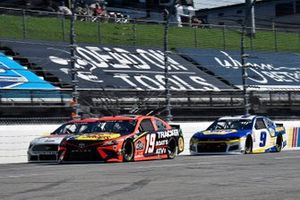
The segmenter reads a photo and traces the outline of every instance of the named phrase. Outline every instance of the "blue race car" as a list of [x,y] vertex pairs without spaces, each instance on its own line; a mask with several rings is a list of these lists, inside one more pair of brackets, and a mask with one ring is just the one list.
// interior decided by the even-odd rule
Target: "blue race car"
[[263,116],[248,115],[246,116],[222,117],[213,122],[207,129],[207,130],[195,133],[190,140],[190,153],[192,154],[229,153],[242,153],[246,154],[268,152],[279,152],[287,145],[285,129],[282,124],[276,124],[268,118]]

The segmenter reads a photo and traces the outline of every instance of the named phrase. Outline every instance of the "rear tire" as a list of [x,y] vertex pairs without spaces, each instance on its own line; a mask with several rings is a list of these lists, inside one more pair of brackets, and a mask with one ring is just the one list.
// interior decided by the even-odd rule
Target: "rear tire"
[[248,136],[245,143],[245,148],[244,153],[247,154],[251,154],[253,149],[253,142],[251,137],[249,136]]
[[173,137],[169,139],[168,144],[167,151],[168,159],[173,159],[177,156],[178,148],[177,143],[174,137]]
[[282,136],[283,135],[279,135],[278,137],[277,135],[276,146],[275,145],[276,149],[275,152],[281,152],[282,148],[283,141]]
[[129,162],[134,161],[134,144],[132,140],[126,140],[123,144],[122,150],[123,152],[123,161],[125,162]]

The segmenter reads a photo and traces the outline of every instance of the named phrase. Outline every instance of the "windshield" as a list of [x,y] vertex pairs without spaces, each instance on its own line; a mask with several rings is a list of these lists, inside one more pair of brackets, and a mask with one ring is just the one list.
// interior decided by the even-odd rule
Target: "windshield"
[[93,131],[94,132],[105,132],[116,133],[120,133],[121,135],[125,135],[129,134],[133,132],[136,124],[136,121],[134,120],[116,120],[112,121],[103,121],[97,122],[97,123]]
[[207,130],[213,130],[228,129],[245,130],[252,129],[252,122],[251,120],[241,119],[231,119],[229,120],[218,120],[213,123],[213,124],[209,126]]
[[86,122],[82,123],[67,123],[62,125],[51,134],[59,134],[57,135],[66,134],[75,134],[92,133],[94,129],[95,125],[96,127],[97,122]]

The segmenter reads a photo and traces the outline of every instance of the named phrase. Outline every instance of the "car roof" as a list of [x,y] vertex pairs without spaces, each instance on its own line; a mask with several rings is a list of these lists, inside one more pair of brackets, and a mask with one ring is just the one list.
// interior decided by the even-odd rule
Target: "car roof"
[[151,118],[154,116],[150,116],[136,115],[120,115],[116,116],[107,116],[99,118],[98,120],[104,121],[109,120],[137,120],[143,118]]
[[105,121],[122,120],[137,120],[145,118],[153,118],[154,116],[135,115],[119,115],[115,116],[106,116],[98,118],[89,118],[74,120],[69,121],[68,123],[86,123],[90,122]]
[[78,119],[69,121],[68,123],[82,123],[95,122],[99,120],[98,118],[87,118],[83,119]]
[[252,120],[257,117],[258,117],[260,116],[252,115],[238,115],[236,116],[227,116],[219,118],[219,120],[238,120],[243,119]]

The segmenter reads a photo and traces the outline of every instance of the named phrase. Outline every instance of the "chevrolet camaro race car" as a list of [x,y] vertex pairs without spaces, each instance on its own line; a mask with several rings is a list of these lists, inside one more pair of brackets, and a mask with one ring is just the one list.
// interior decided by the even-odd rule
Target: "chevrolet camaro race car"
[[277,124],[270,120],[268,117],[249,115],[247,116],[222,117],[212,123],[207,129],[207,130],[195,133],[190,140],[190,153],[193,154],[225,153],[242,153],[247,154],[251,153],[274,152],[280,152],[285,145],[286,147],[286,133],[282,124]]
[[93,127],[94,123],[98,120],[95,118],[89,118],[91,119],[77,120],[73,120],[69,122],[65,123],[58,128],[52,133],[48,136],[40,137],[35,139],[31,141],[27,152],[29,162],[48,161],[57,161],[58,146],[65,137],[73,134],[75,135],[83,133],[90,133],[93,129]]
[[184,150],[184,143],[182,133],[179,127],[172,126],[160,119],[153,116],[113,116],[99,118],[98,124],[93,131],[93,133],[80,135],[75,135],[65,138],[61,143],[58,150],[59,151],[58,160],[59,163],[71,161],[96,161],[113,162],[134,161],[158,159],[173,158]]

